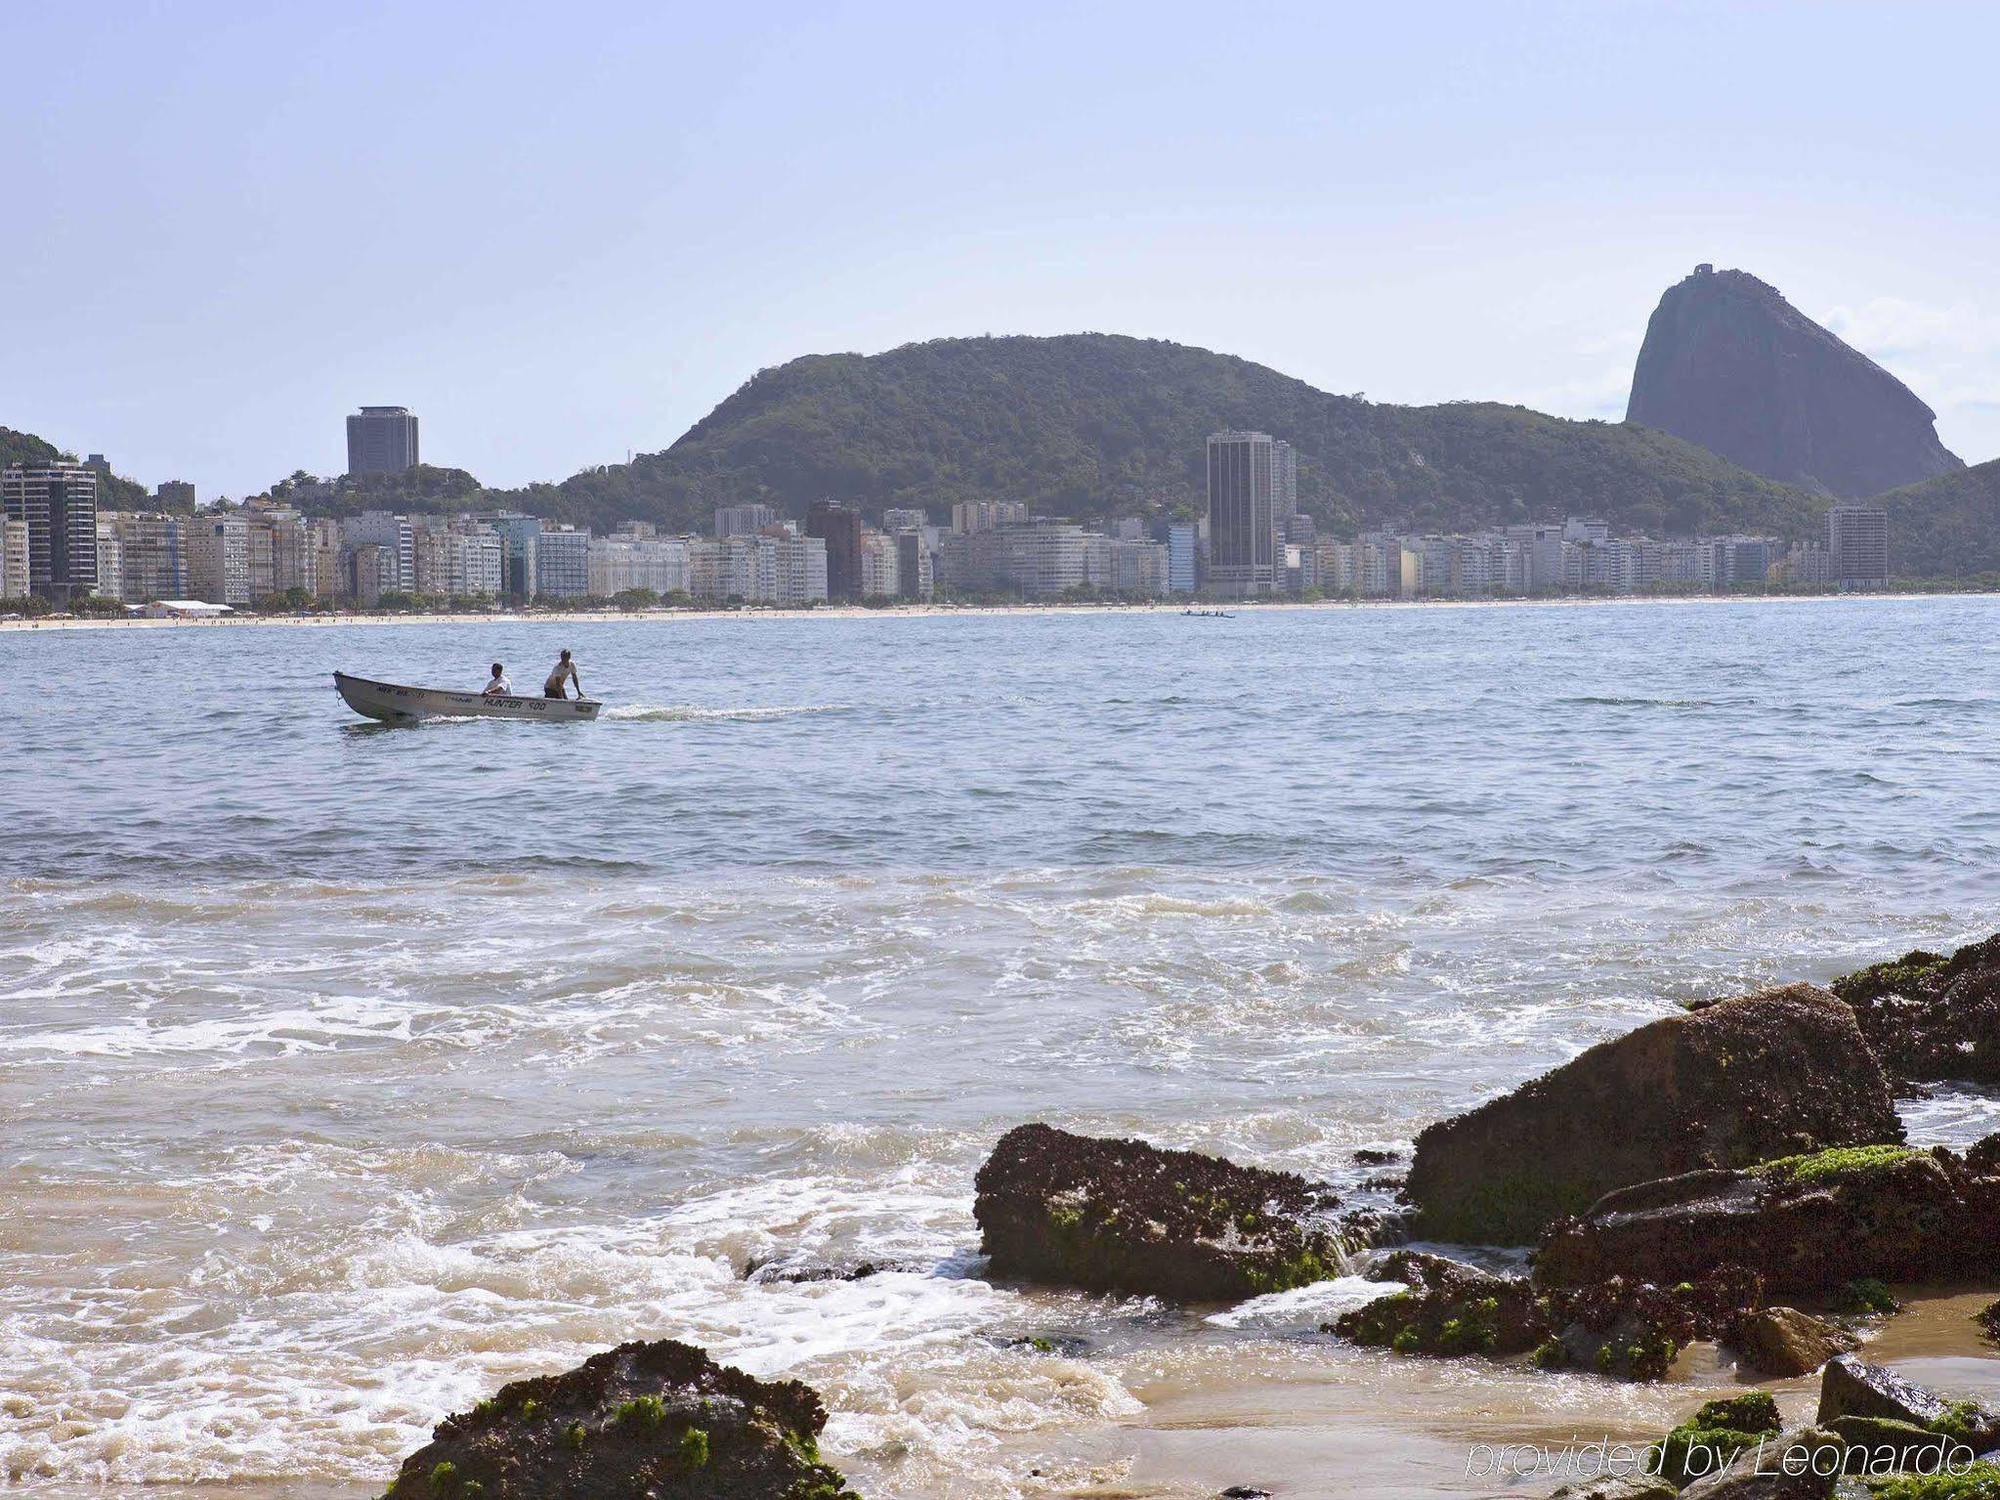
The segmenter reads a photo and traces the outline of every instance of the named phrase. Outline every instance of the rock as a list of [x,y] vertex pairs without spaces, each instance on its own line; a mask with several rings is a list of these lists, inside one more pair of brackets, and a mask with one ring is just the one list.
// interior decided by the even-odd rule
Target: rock
[[1774,1399],[1766,1392],[1753,1392],[1740,1396],[1706,1402],[1689,1418],[1670,1430],[1649,1456],[1649,1470],[1679,1485],[1724,1471],[1742,1453],[1755,1451],[1760,1443],[1780,1433],[1783,1424]]
[[1543,1287],[1586,1286],[1617,1274],[1667,1284],[1698,1276],[1704,1268],[1729,1259],[1756,1272],[1771,1291],[1821,1297],[1860,1276],[1923,1282],[1982,1278],[2000,1271],[2000,1180],[1971,1178],[1950,1152],[1876,1146],[1836,1150],[1770,1162],[1747,1171],[1702,1171],[1607,1193],[1582,1216],[1552,1225],[1535,1259],[1534,1279]]
[[1996,1300],[1975,1315],[1975,1319],[1989,1340],[2000,1342],[2000,1300]]
[[1679,1492],[1676,1486],[1662,1479],[1639,1474],[1603,1478],[1566,1485],[1553,1492],[1549,1500],[1675,1500]]
[[[1914,1081],[1961,1080],[1990,1083],[2000,1082],[2000,933],[1981,942],[1960,948],[1948,957],[1922,949],[1833,981],[1831,990],[1854,1009],[1862,1031],[1886,1067],[1902,1079]],[[1993,1175],[1995,1168],[1986,1167],[1982,1175]]]
[[1909,1424],[1955,1439],[1980,1454],[2000,1445],[2000,1414],[1971,1401],[1954,1402],[1922,1385],[1904,1379],[1885,1367],[1869,1364],[1848,1353],[1832,1360],[1823,1369],[1817,1421],[1822,1427],[1842,1417],[1874,1418]]
[[1220,1492],[1220,1500],[1271,1500],[1271,1492],[1254,1486],[1233,1485]]
[[1977,1176],[2000,1176],[2000,1133],[1995,1133],[1982,1139],[1967,1150],[1964,1157],[1968,1171]]
[[1352,1154],[1352,1158],[1356,1164],[1364,1166],[1378,1166],[1391,1164],[1402,1160],[1402,1153],[1396,1150],[1377,1148],[1358,1148]]
[[1950,1439],[1911,1423],[1876,1417],[1844,1416],[1820,1424],[1847,1445],[1848,1457],[1844,1466],[1849,1474],[1879,1474],[1904,1471],[1940,1472],[1946,1462],[1956,1456],[1962,1461],[1968,1450]]
[[1932,410],[1891,374],[1794,309],[1776,289],[1743,271],[1703,268],[1666,291],[1650,320],[1633,376],[1626,421],[1673,434],[1769,478],[1838,496],[1863,497],[1961,470],[1964,466],[1937,438]]
[[1834,1493],[1845,1448],[1840,1439],[1821,1429],[1810,1427],[1788,1437],[1773,1439],[1739,1456],[1723,1473],[1696,1480],[1680,1492],[1684,1500],[1823,1500]]
[[1797,985],[1737,998],[1660,1020],[1599,1046],[1501,1098],[1426,1129],[1418,1138],[1406,1191],[1421,1210],[1420,1232],[1452,1242],[1531,1243],[1552,1219],[1581,1212],[1612,1189],[1700,1169],[1741,1167],[1764,1159],[1836,1146],[1901,1141],[1903,1135],[1886,1079],[1869,1050],[1852,1009],[1816,987]]
[[1048,1355],[1068,1359],[1077,1359],[1086,1356],[1093,1347],[1090,1340],[1081,1336],[1068,1334],[1036,1334],[1026,1335],[993,1336],[991,1342],[998,1348]]
[[1434,1255],[1406,1251],[1390,1255],[1372,1275],[1411,1286],[1408,1292],[1381,1298],[1345,1314],[1322,1329],[1363,1345],[1392,1348],[1397,1353],[1435,1355],[1483,1354],[1503,1357],[1531,1350],[1548,1338],[1550,1330],[1528,1280],[1503,1277]]
[[1848,1331],[1790,1307],[1776,1306],[1745,1314],[1737,1323],[1731,1339],[1748,1369],[1765,1376],[1782,1378],[1808,1374],[1837,1355],[1856,1349],[1859,1341]]
[[1761,1305],[1761,1284],[1756,1276],[1738,1267],[1721,1267],[1698,1280],[1667,1287],[1615,1277],[1581,1289],[1554,1289],[1543,1298],[1544,1315],[1558,1330],[1552,1343],[1537,1349],[1537,1362],[1546,1368],[1576,1367],[1625,1380],[1648,1381],[1664,1378],[1687,1344],[1698,1338],[1718,1338],[1745,1314]]
[[631,1500],[642,1495],[674,1500],[853,1500],[839,1473],[818,1460],[816,1442],[827,1416],[815,1392],[797,1381],[764,1382],[713,1361],[700,1349],[676,1341],[629,1342],[594,1356],[566,1374],[515,1381],[470,1412],[450,1415],[435,1428],[433,1441],[404,1461],[388,1500]]
[[810,1284],[824,1282],[850,1282],[890,1272],[927,1272],[928,1266],[910,1262],[874,1261],[867,1260],[832,1262],[812,1260],[782,1261],[753,1261],[745,1267],[744,1280],[758,1284]]
[[1209,1155],[1157,1148],[1141,1141],[1092,1138],[1033,1123],[1007,1132],[976,1176],[974,1214],[994,1274],[1088,1289],[1157,1296],[1175,1302],[1228,1302],[1308,1284],[1340,1274],[1344,1247],[1331,1219],[1338,1200],[1332,1189],[1290,1174],[1239,1166]]

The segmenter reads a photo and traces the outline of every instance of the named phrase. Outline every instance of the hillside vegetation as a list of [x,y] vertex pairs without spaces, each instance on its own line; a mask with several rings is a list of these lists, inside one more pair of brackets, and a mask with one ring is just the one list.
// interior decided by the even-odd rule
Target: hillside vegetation
[[1964,578],[2000,574],[2000,459],[1888,493],[1878,501],[1887,509],[1891,567],[1895,576],[1913,578]]
[[1623,528],[1666,534],[1736,526],[1801,534],[1820,503],[1802,491],[1767,481],[1676,438],[1627,424],[1568,421],[1493,403],[1401,407],[1330,394],[1244,359],[1163,341],[1084,333],[1075,336],[952,339],[905,346],[879,355],[811,355],[759,373],[665,451],[504,496],[527,509],[595,521],[635,514],[678,528],[705,525],[715,505],[762,499],[793,515],[821,496],[877,507],[925,504],[940,519],[954,500],[1024,498],[1040,513],[1092,519],[1154,502],[1192,506],[1202,501],[1205,435],[1226,426],[1271,431],[1301,450],[1301,506],[1338,531],[1376,523],[1452,529],[1592,512]]

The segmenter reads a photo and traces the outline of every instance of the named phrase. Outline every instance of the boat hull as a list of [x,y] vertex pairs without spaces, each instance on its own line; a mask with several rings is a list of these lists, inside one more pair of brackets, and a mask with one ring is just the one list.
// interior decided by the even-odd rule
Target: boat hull
[[539,722],[574,722],[595,720],[602,705],[596,700],[508,696],[491,698],[479,693],[407,686],[363,679],[337,672],[333,674],[337,691],[350,708],[365,717],[386,723],[405,724],[432,718],[482,717]]

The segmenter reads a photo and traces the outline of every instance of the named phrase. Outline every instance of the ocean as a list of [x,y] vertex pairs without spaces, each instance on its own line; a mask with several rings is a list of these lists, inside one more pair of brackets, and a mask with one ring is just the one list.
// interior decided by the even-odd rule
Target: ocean
[[[1504,1436],[1658,1431],[1730,1374],[1706,1368],[1656,1388],[1347,1349],[1313,1330],[1370,1293],[1356,1276],[1219,1311],[988,1284],[971,1215],[973,1173],[1000,1132],[1029,1119],[1212,1151],[1361,1189],[1357,1147],[1404,1148],[1417,1130],[1693,998],[1834,975],[1918,945],[1942,948],[2000,928],[1999,695],[1990,666],[2000,599],[1244,610],[1226,620],[1131,612],[0,632],[0,1387],[0,1490],[245,1500],[374,1496],[443,1414],[630,1337],[681,1337],[755,1373],[808,1380],[832,1411],[823,1447],[871,1500],[978,1500],[1049,1495],[1210,1496],[1224,1484],[1381,1499],[1525,1492],[1464,1471],[1468,1444]],[[477,689],[493,659],[532,684],[566,645],[606,714],[597,724],[363,724],[333,694],[331,671]],[[1917,1137],[1963,1143],[2000,1126],[2000,1098],[1951,1092],[1910,1107]],[[895,1265],[858,1281],[770,1284],[743,1274],[766,1260]]]

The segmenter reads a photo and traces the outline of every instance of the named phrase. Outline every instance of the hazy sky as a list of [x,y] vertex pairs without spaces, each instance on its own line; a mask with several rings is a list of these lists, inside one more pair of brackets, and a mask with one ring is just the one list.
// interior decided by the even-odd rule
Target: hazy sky
[[1663,288],[1703,260],[1750,269],[1910,383],[1939,413],[1942,438],[1971,462],[2000,455],[2000,109],[1992,83],[2000,5],[1893,4],[1034,5],[609,3],[51,4],[0,0],[0,157],[8,190],[0,221],[0,423],[109,456],[120,472],[240,496],[292,471],[344,468],[342,415],[360,403],[406,403],[422,416],[424,457],[512,484],[664,447],[759,368],[796,356],[958,334],[1100,330],[1170,338],[1258,359],[1328,389],[1401,402],[1496,397],[1567,415],[1619,416],[1645,320]]

